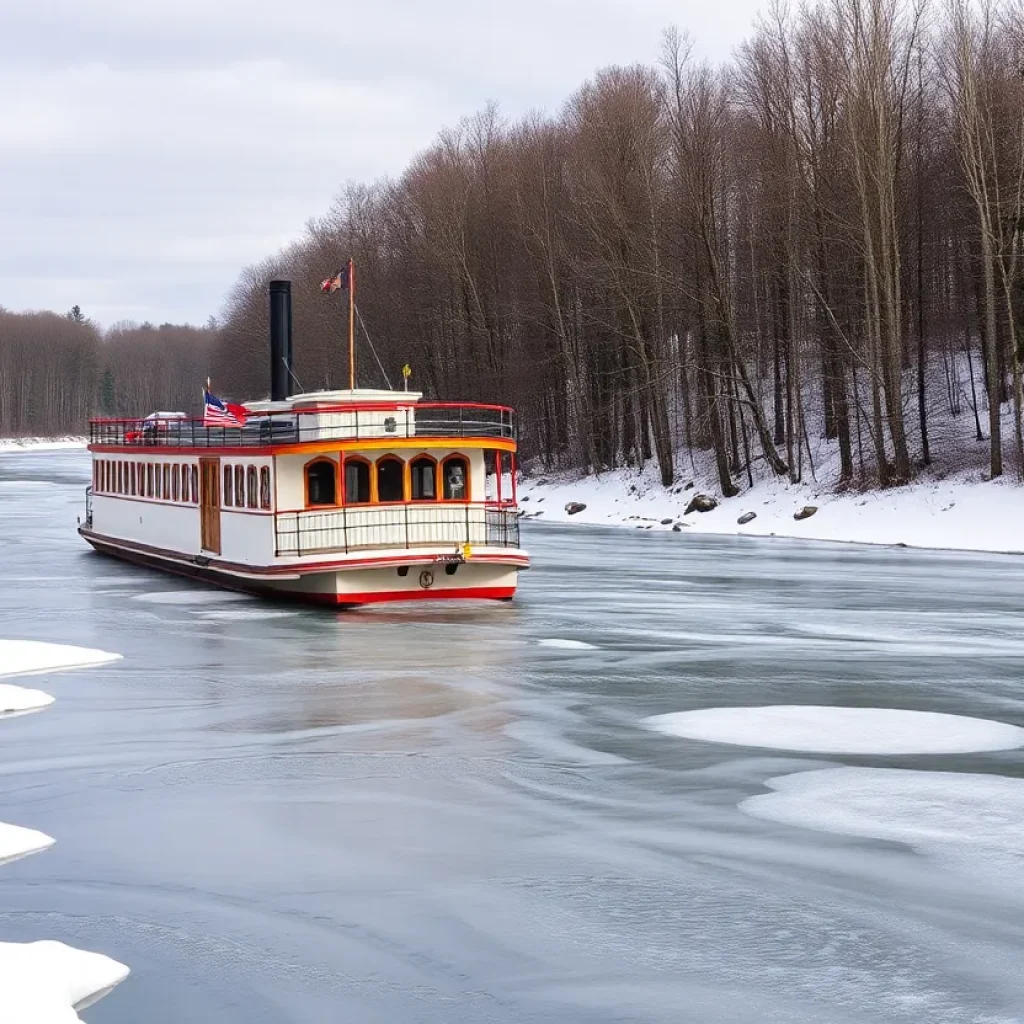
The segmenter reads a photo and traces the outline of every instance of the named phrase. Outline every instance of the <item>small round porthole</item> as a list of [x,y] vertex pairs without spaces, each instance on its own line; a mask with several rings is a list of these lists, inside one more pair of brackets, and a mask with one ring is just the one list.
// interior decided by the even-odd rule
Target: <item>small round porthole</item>
[[453,576],[457,572],[458,568],[458,563],[450,563],[445,566],[445,573],[449,576]]
[[406,577],[409,572],[409,566],[401,566],[397,568],[397,573],[399,577]]

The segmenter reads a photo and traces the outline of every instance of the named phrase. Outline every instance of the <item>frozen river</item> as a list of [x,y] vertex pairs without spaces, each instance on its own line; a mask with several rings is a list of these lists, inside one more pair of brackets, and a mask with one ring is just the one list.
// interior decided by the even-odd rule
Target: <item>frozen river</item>
[[[659,732],[648,718],[701,708],[793,704],[934,711],[1024,726],[1024,559],[525,524],[525,542],[536,561],[513,604],[395,608],[342,614],[284,608],[195,586],[94,556],[73,532],[89,468],[83,452],[0,455],[0,636],[73,643],[123,654],[116,664],[27,680],[58,698],[49,710],[6,723],[0,738],[0,819],[44,830],[57,846],[0,871],[0,940],[55,937],[128,963],[132,977],[83,1016],[94,1024],[366,1024],[524,1022],[737,1022],[1010,1024],[1024,1017],[1024,751],[947,752],[931,718],[910,719],[901,743],[930,753],[806,753],[774,749],[774,724],[753,720],[736,732],[747,746]],[[893,739],[882,731],[859,742],[884,748]],[[974,746],[953,728],[950,749]]]

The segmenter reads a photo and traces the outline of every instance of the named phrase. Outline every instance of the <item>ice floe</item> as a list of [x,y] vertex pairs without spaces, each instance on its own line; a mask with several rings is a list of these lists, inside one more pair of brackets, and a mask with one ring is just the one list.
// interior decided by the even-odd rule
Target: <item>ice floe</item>
[[1024,729],[1005,723],[957,715],[896,709],[782,705],[777,706],[713,708],[658,715],[646,720],[650,728],[674,736],[726,744],[804,752],[872,755],[969,753],[1010,749],[1024,746]]
[[581,641],[569,639],[553,638],[548,638],[539,640],[539,645],[545,647],[569,650],[588,650],[597,649],[594,645]]
[[921,852],[968,855],[975,863],[979,854],[989,854],[1024,865],[1024,779],[991,775],[859,767],[844,767],[803,772],[769,779],[766,784],[775,792],[750,797],[740,803],[740,809],[751,816],[800,827],[844,835],[906,843]]
[[39,690],[0,683],[0,717],[7,717],[39,710],[53,703],[54,699],[51,695]]
[[102,954],[79,950],[59,942],[46,940],[28,943],[0,943],[0,1020],[7,1024],[71,1024],[80,1020],[77,1013],[108,993],[128,975],[129,969],[124,965]]
[[55,840],[44,833],[31,829],[0,822],[0,864],[15,860],[46,849],[53,845]]
[[100,650],[68,645],[27,640],[7,639],[0,638],[0,677],[32,674],[97,665],[120,659],[121,655]]
[[135,595],[132,599],[140,602],[165,605],[180,605],[187,606],[227,602],[252,601],[250,596],[229,591],[197,589],[192,589],[144,593]]
[[197,618],[207,621],[238,622],[271,620],[272,619],[293,617],[301,614],[296,611],[265,609],[219,609],[221,610],[202,611],[197,613]]

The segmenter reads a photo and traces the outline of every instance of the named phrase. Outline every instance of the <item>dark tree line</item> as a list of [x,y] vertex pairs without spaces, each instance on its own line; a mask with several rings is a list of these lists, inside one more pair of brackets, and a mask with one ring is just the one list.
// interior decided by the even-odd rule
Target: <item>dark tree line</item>
[[[227,302],[217,348],[218,377],[239,396],[266,392],[266,283],[275,275],[294,279],[297,379],[304,389],[348,386],[342,304],[320,294],[318,285],[351,255],[357,266],[357,301],[371,339],[393,383],[404,361],[414,366],[414,383],[433,397],[503,401],[520,408],[527,452],[553,464],[592,470],[655,461],[667,485],[683,460],[710,457],[725,494],[764,471],[801,479],[824,437],[831,442],[842,482],[900,483],[946,450],[945,423],[961,415],[968,436],[987,439],[983,454],[993,476],[1002,473],[1004,453],[1024,473],[1021,433],[1021,205],[1024,194],[1024,32],[1017,4],[886,0],[824,0],[798,11],[779,7],[761,21],[727,67],[694,61],[685,37],[669,32],[657,65],[607,68],[577,90],[558,115],[507,122],[492,106],[441,135],[398,179],[348,187],[297,244],[243,273]],[[384,384],[360,330],[361,385]]]
[[183,326],[119,323],[103,333],[76,308],[63,316],[52,313],[15,314],[0,309],[0,436],[47,436],[84,433],[89,416],[135,416],[161,410],[196,410],[201,401],[201,388],[209,369],[214,331]]

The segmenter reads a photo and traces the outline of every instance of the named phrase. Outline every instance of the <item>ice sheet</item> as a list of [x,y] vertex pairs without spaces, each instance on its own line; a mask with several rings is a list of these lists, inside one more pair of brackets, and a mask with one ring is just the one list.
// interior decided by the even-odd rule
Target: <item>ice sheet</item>
[[7,1024],[69,1024],[80,1020],[76,1011],[85,1008],[110,991],[128,975],[130,969],[105,955],[79,950],[56,941],[45,940],[28,943],[0,943],[0,1020]]
[[42,709],[52,703],[54,699],[51,695],[39,690],[0,683],[0,717],[9,717],[16,714],[21,714]]
[[1024,729],[1010,724],[964,716],[899,709],[836,707],[805,705],[779,705],[759,707],[712,708],[658,715],[646,720],[649,727],[672,736],[727,744],[807,752],[859,754],[924,754],[961,753],[1001,750],[1024,746]]
[[101,664],[120,659],[121,655],[100,650],[62,644],[14,639],[0,639],[0,677],[35,674]]
[[874,768],[844,767],[805,772],[768,779],[766,784],[775,792],[748,798],[740,803],[741,810],[755,817],[825,832],[906,843],[921,851],[964,855],[976,861],[978,854],[988,854],[1024,863],[1024,779],[991,775]]
[[197,588],[171,591],[151,592],[134,595],[133,600],[153,604],[190,606],[219,603],[253,601],[252,597],[230,591],[209,590]]
[[44,833],[31,829],[0,822],[0,864],[15,860],[46,849],[53,845],[55,840]]

